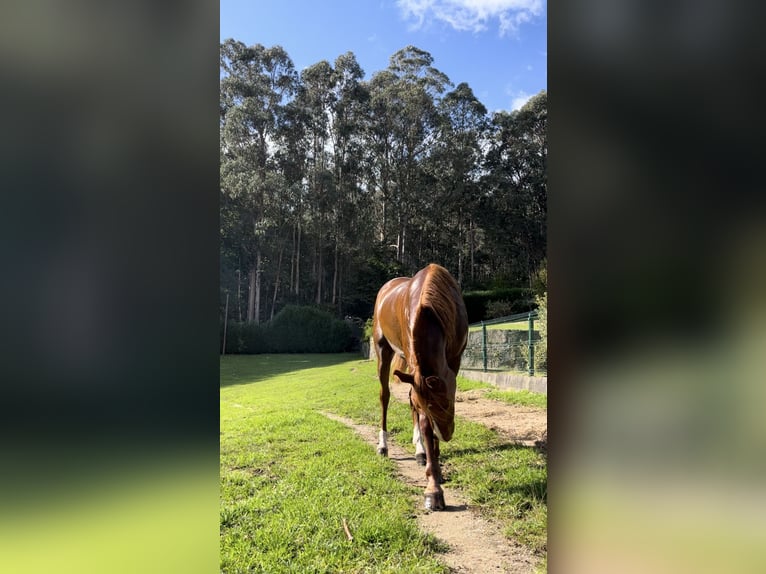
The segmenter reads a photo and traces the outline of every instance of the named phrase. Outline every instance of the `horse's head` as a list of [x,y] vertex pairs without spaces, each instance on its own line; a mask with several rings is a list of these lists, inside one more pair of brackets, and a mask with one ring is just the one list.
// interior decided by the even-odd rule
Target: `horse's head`
[[451,439],[454,431],[454,423],[456,382],[454,374],[449,371],[446,377],[432,376],[423,377],[416,369],[416,374],[404,373],[395,369],[394,374],[403,382],[411,384],[413,388],[410,397],[413,404],[419,412],[426,413],[431,422],[437,437],[446,442]]

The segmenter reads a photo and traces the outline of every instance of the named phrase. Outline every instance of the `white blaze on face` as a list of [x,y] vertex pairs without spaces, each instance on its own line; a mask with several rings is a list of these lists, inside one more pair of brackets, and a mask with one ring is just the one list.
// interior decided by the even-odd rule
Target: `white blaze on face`
[[425,452],[418,424],[416,423],[413,427],[413,435],[412,442],[415,446],[416,450],[416,454],[424,454]]
[[379,433],[379,438],[378,449],[387,449],[387,437],[388,433],[386,431],[380,430]]

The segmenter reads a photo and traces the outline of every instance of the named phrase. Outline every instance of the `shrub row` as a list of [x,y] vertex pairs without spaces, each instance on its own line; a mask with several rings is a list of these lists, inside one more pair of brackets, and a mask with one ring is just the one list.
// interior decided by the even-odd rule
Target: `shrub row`
[[[288,305],[277,314],[272,321],[262,324],[232,322],[228,324],[226,336],[226,354],[297,353],[332,353],[352,350],[357,342],[348,323],[338,319],[328,312],[313,307]],[[221,326],[221,338],[224,330]]]

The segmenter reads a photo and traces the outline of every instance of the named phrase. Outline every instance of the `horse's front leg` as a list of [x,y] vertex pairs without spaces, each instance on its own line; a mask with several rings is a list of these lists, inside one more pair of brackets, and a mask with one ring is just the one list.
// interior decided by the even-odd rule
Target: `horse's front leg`
[[426,453],[426,468],[427,486],[425,492],[425,499],[424,504],[427,509],[434,510],[444,510],[445,504],[443,491],[440,485],[442,481],[441,471],[439,463],[433,430],[429,418],[425,415],[421,413],[419,416],[420,430]]
[[[412,442],[415,446],[415,457],[418,465],[422,466],[426,466],[426,456],[422,438],[421,436],[419,420],[419,416],[417,411],[410,400],[411,411],[413,423],[413,433]],[[437,453],[437,459],[438,457],[438,451]]]
[[387,345],[379,344],[377,349],[378,355],[378,375],[380,383],[381,427],[379,434],[379,441],[377,449],[377,453],[384,456],[388,455],[387,442],[387,411],[390,399],[389,378],[391,361],[393,357],[393,350]]

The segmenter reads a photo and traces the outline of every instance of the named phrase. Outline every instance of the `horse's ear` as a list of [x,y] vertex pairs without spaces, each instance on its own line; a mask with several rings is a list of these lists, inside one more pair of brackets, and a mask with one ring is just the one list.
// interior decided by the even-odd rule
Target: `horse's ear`
[[393,374],[398,377],[400,381],[413,385],[415,384],[415,379],[413,375],[408,373],[405,373],[399,370],[394,370]]

